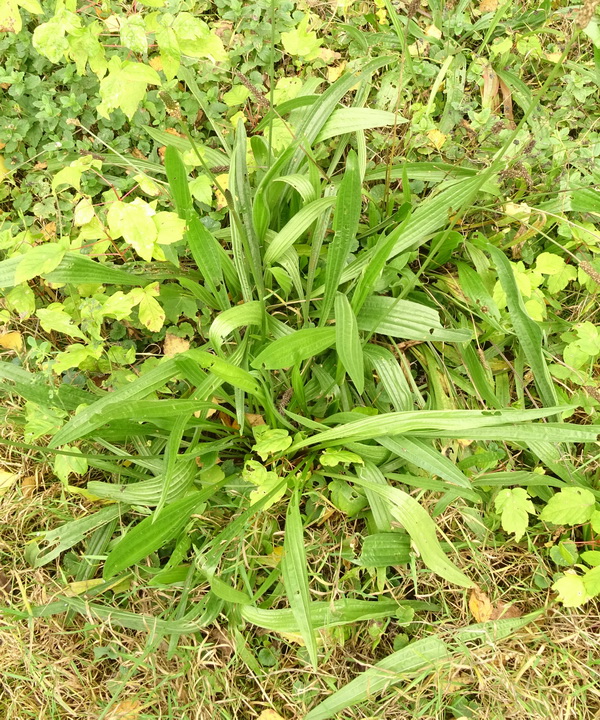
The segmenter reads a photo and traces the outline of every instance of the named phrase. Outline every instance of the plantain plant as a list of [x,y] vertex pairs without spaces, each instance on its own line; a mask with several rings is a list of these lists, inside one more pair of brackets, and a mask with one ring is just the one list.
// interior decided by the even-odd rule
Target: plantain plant
[[[419,603],[394,596],[384,568],[410,563],[416,574],[433,572],[454,586],[474,587],[458,550],[441,543],[434,517],[410,492],[415,487],[440,493],[440,508],[457,501],[478,506],[486,491],[439,450],[439,440],[495,441],[525,448],[572,486],[586,486],[585,478],[554,455],[559,444],[595,442],[595,428],[566,423],[546,366],[540,329],[528,316],[503,253],[483,244],[478,256],[497,267],[514,327],[492,320],[505,334],[513,333],[531,368],[541,407],[510,407],[495,380],[479,361],[465,304],[442,305],[440,294],[424,289],[412,264],[421,254],[433,268],[447,263],[455,243],[452,225],[494,181],[493,173],[432,163],[399,163],[387,169],[388,178],[403,183],[403,202],[382,215],[372,211],[371,190],[381,171],[367,167],[365,129],[393,124],[394,114],[362,108],[371,75],[386,62],[380,59],[338,80],[322,94],[307,92],[269,112],[249,139],[242,123],[218,153],[228,175],[228,188],[210,165],[215,153],[187,138],[151,131],[167,145],[164,168],[175,211],[185,227],[183,251],[164,276],[199,300],[210,319],[206,332],[195,337],[193,348],[159,361],[154,368],[111,393],[35,383],[25,370],[3,362],[0,372],[28,400],[58,404],[70,418],[52,436],[48,447],[62,457],[82,456],[111,480],[89,480],[86,493],[101,509],[44,534],[29,555],[34,566],[45,565],[82,541],[88,561],[79,565],[77,580],[99,580],[84,598],[63,598],[34,612],[83,612],[133,628],[176,637],[207,626],[224,614],[235,627],[243,623],[300,635],[311,665],[318,667],[320,629],[397,615],[405,606],[420,610]],[[364,552],[354,563],[375,578],[366,591],[317,600],[311,591],[317,571],[306,548],[306,527],[324,517],[324,508],[360,522]],[[465,630],[450,643],[436,636],[407,646],[309,712],[309,719],[327,718],[389,683],[389,672],[407,673],[450,657],[470,638],[498,639],[528,619],[510,620]],[[64,249],[42,276],[53,283],[149,287],[150,278]],[[100,602],[101,594],[134,575],[147,585],[183,588],[170,618],[142,616]],[[425,397],[411,369],[411,358],[436,375],[438,359],[445,350],[463,360],[475,389],[460,408],[441,384]],[[228,209],[228,222],[215,233],[204,223],[190,190],[190,151],[205,174],[220,187]],[[284,518],[281,557],[265,580],[262,567],[245,565],[246,551],[256,552],[261,529],[279,515]],[[268,143],[275,118],[290,138],[281,150]],[[5,288],[14,284],[19,258],[0,263]],[[410,179],[429,182],[430,192],[420,203],[410,196]],[[207,588],[200,601],[189,598],[198,585]],[[341,104],[356,85],[353,107]]]

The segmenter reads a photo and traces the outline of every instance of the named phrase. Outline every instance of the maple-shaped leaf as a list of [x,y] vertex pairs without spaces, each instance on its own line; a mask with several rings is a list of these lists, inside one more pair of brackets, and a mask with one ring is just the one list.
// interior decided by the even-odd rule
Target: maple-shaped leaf
[[552,497],[540,515],[541,520],[553,523],[557,525],[571,525],[585,523],[590,519],[594,510],[595,502],[595,497],[591,491],[584,488],[574,487],[566,487]]
[[513,533],[517,542],[523,537],[529,522],[528,514],[535,514],[535,508],[526,491],[522,488],[507,489],[500,490],[495,499],[495,503],[496,511],[501,513],[501,518],[502,528],[509,533]]
[[109,118],[110,112],[117,108],[121,109],[130,120],[133,116],[144,97],[149,84],[160,85],[161,81],[157,72],[149,66],[142,63],[122,61],[116,56],[112,56],[108,65],[108,74],[100,82],[100,96],[102,101],[98,107],[98,113],[101,117]]

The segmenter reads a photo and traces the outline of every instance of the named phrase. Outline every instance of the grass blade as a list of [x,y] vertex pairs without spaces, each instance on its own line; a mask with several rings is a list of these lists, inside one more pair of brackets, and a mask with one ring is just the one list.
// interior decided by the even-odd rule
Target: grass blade
[[308,580],[306,555],[305,551],[302,520],[300,515],[298,494],[296,491],[289,505],[286,520],[284,546],[284,554],[281,565],[284,586],[289,603],[300,633],[305,643],[310,660],[316,670],[318,662],[316,640],[312,623],[310,610],[311,604]]
[[345,295],[338,293],[335,298],[336,340],[336,350],[341,363],[353,382],[358,392],[362,394],[364,390],[364,363],[362,347],[360,341],[356,318],[349,301]]

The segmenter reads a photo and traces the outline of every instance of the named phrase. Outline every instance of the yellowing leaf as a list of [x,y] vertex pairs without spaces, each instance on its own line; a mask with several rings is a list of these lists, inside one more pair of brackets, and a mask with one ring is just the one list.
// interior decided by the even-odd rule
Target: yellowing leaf
[[495,506],[497,511],[502,513],[501,518],[502,526],[505,531],[514,534],[516,542],[520,540],[524,534],[528,526],[529,520],[528,514],[535,514],[535,508],[528,495],[526,490],[522,488],[505,488],[499,492],[495,499]]
[[595,498],[592,492],[584,488],[576,487],[565,487],[551,498],[540,514],[540,518],[544,521],[553,523],[557,525],[565,524],[574,525],[587,522],[590,518],[593,512],[595,504]]
[[92,579],[72,582],[67,585],[64,591],[64,595],[68,597],[75,597],[82,594],[95,587],[104,584],[105,581],[101,578]]
[[163,352],[166,357],[172,357],[177,354],[188,350],[190,346],[190,342],[189,341],[174,334],[167,333],[163,344]]
[[480,12],[483,13],[495,12],[497,9],[499,4],[499,0],[481,0],[479,7]]
[[107,222],[113,238],[123,237],[134,249],[141,258],[147,261],[152,261],[159,230],[153,217],[156,213],[152,207],[140,198],[136,198],[133,202],[127,203],[116,201],[110,205],[107,215]]
[[0,32],[10,32],[19,33],[22,28],[22,21],[16,0],[3,0],[0,4]]
[[471,592],[469,599],[469,607],[473,615],[477,622],[487,622],[491,618],[493,611],[493,606],[491,601],[487,595],[479,588],[475,587]]
[[442,148],[446,141],[447,137],[446,135],[437,129],[434,128],[427,133],[428,138],[432,144],[438,151]]
[[138,700],[124,700],[116,704],[106,716],[105,720],[138,720],[141,711],[144,705]]
[[89,197],[85,197],[75,206],[73,220],[75,226],[81,226],[86,225],[91,222],[95,215],[93,206]]
[[425,33],[426,36],[435,38],[436,39],[441,39],[442,33],[440,29],[436,25],[432,24],[426,28]]
[[100,82],[100,94],[102,101],[97,108],[99,116],[108,119],[114,109],[120,108],[131,121],[133,116],[145,95],[148,84],[160,85],[161,81],[157,72],[148,65],[136,62],[122,61],[114,54],[110,60],[108,67],[109,73]]
[[281,41],[286,52],[293,56],[298,56],[309,61],[319,56],[320,47],[320,43],[315,32],[308,31],[308,24],[310,20],[310,15],[306,14],[296,29],[287,32],[283,32],[281,36]]
[[277,634],[285,640],[291,643],[304,647],[305,645],[305,641],[300,633],[291,632],[277,631]]
[[31,497],[34,493],[37,488],[37,482],[35,476],[28,476],[23,478],[21,482],[21,491],[24,497]]
[[8,174],[9,174],[4,158],[0,155],[0,181],[1,183]]
[[567,573],[553,584],[552,589],[557,592],[559,601],[566,607],[578,607],[586,603],[591,597],[587,591],[583,578],[573,573]]
[[17,481],[19,476],[11,472],[3,470],[0,470],[0,497],[4,496],[12,487]]
[[257,719],[258,720],[284,720],[284,718],[275,711],[270,709],[268,709],[261,712]]
[[10,350],[20,351],[23,347],[23,339],[21,333],[16,331],[5,333],[0,335],[0,347],[5,349]]
[[332,66],[327,69],[327,78],[330,83],[334,83],[342,74],[347,64],[347,61],[343,61],[336,66]]

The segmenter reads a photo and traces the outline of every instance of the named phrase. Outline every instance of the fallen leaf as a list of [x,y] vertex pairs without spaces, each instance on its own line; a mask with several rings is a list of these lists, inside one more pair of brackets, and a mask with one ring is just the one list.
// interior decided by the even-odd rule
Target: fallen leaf
[[266,424],[262,415],[250,413],[246,413],[245,416],[246,420],[251,427],[254,427]]
[[0,335],[0,347],[9,350],[20,351],[23,347],[23,339],[21,333],[16,331],[5,333]]
[[261,712],[257,719],[258,720],[284,720],[282,716],[277,713],[276,711],[268,709]]
[[469,599],[469,607],[474,617],[477,622],[485,622],[491,619],[493,611],[493,607],[490,599],[480,588],[476,587],[471,592]]
[[163,354],[167,357],[172,357],[180,353],[187,351],[190,347],[190,342],[187,340],[171,333],[167,333],[163,345]]
[[481,89],[482,99],[482,107],[496,111],[499,103],[498,94],[500,85],[498,76],[490,65],[486,65],[482,70],[483,85]]
[[477,622],[486,622],[490,620],[495,620],[509,618],[519,618],[522,614],[518,607],[499,601],[493,604],[488,595],[479,588],[475,587],[472,591],[469,600],[469,606],[472,613]]
[[305,647],[305,642],[301,634],[292,632],[276,631],[279,636],[283,639],[290,643]]
[[155,55],[149,59],[149,64],[152,68],[158,72],[159,71],[163,70],[163,63],[162,59],[160,55]]
[[37,484],[36,477],[32,475],[33,476],[28,476],[22,479],[21,484],[21,491],[24,497],[31,497],[34,493],[37,488]]
[[334,66],[328,67],[327,72],[327,78],[330,83],[334,83],[342,74],[347,64],[346,60]]
[[482,13],[495,12],[497,9],[499,4],[499,0],[481,0],[479,7],[480,12]]
[[437,129],[431,129],[427,134],[428,138],[437,150],[441,150],[447,138],[447,136],[443,133]]
[[141,702],[137,700],[125,700],[120,702],[112,708],[108,715],[106,715],[106,720],[137,720],[141,711],[143,706]]
[[0,470],[0,498],[5,495],[16,482],[19,476],[16,474],[8,471]]

